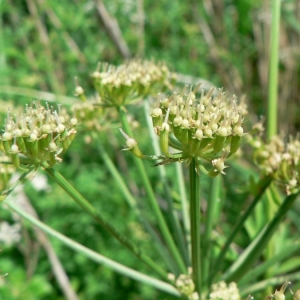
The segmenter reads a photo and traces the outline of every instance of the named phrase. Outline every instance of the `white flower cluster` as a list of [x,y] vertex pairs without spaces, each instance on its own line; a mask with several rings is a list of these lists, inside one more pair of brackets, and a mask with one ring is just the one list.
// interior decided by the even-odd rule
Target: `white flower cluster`
[[[164,146],[164,153],[167,157],[174,158],[166,151],[169,146],[177,150],[182,151],[182,155],[181,159],[202,158],[211,162],[213,166],[212,176],[216,176],[219,173],[225,174],[223,170],[226,168],[224,161],[226,156],[222,155],[224,148],[228,148],[228,157],[235,153],[239,149],[241,139],[244,134],[243,123],[244,116],[248,113],[244,100],[238,104],[235,96],[229,97],[221,90],[214,95],[214,88],[207,93],[202,89],[201,96],[197,98],[196,93],[200,87],[201,83],[192,90],[192,86],[188,92],[187,85],[180,94],[174,93],[171,96],[160,101],[158,105],[152,110],[151,115],[155,132],[161,139],[161,145]],[[170,139],[165,138],[167,133]],[[165,144],[169,141],[169,145]]]
[[52,166],[61,160],[58,155],[67,149],[71,143],[76,133],[75,127],[78,123],[76,118],[70,118],[66,112],[61,110],[59,105],[57,111],[46,103],[46,107],[42,106],[39,101],[34,101],[31,106],[26,106],[24,114],[19,114],[12,117],[9,109],[8,111],[3,133],[0,137],[0,141],[6,155],[12,158],[13,165],[17,168],[21,168],[20,159],[26,162],[27,165],[32,164],[39,164],[45,161],[48,165]]
[[98,70],[93,73],[92,76],[94,80],[95,87],[99,94],[103,103],[109,106],[118,106],[130,101],[159,92],[166,87],[171,88],[171,82],[175,79],[175,75],[169,71],[168,67],[163,63],[154,63],[153,61],[141,60],[130,60],[121,65],[117,66],[106,64],[108,63],[99,64]]
[[182,274],[176,279],[174,274],[169,274],[168,276],[169,280],[173,282],[176,287],[181,294],[187,296],[189,300],[199,300],[199,296],[197,292],[195,292],[195,285],[192,279],[192,268],[189,268],[188,272],[190,273],[186,274]]
[[166,78],[169,73],[169,70],[166,65],[162,63],[156,64],[152,61],[133,60],[119,66],[116,66],[107,64],[103,64],[103,70],[94,72],[92,75],[93,78],[98,79],[100,84],[105,85],[110,85],[116,88],[123,86],[131,86],[138,83],[144,86],[148,86],[154,83]]
[[20,223],[15,223],[11,225],[7,222],[6,221],[2,221],[0,224],[0,243],[2,243],[7,246],[10,246],[19,242],[21,238],[21,234],[20,233],[21,227]]
[[84,102],[74,105],[73,107],[75,112],[75,116],[79,123],[80,124],[88,131],[93,131],[93,130],[97,131],[101,130],[101,127],[99,119],[101,117],[103,117],[103,108],[99,106],[97,102],[92,103],[94,102],[86,101],[88,102]]
[[209,299],[212,300],[241,300],[238,288],[236,284],[237,283],[232,282],[227,285],[224,281],[222,281],[218,283],[212,285],[212,290],[210,294],[209,295]]

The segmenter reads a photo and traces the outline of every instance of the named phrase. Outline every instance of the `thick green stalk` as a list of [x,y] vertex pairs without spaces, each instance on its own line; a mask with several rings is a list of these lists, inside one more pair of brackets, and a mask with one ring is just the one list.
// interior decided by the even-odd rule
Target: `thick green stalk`
[[272,220],[260,233],[257,237],[247,248],[234,264],[228,269],[222,277],[222,280],[231,281],[236,281],[242,278],[243,275],[247,273],[247,272],[262,253],[279,225],[282,219],[286,214],[296,199],[299,194],[293,194],[288,196],[280,207],[276,214]]
[[127,267],[123,265],[97,253],[74,241],[58,232],[54,230],[45,224],[38,220],[9,201],[3,202],[13,211],[21,216],[35,226],[57,239],[70,248],[83,255],[100,264],[104,265],[117,272],[123,275],[152,286],[158,289],[168,293],[179,297],[180,293],[171,285],[167,283],[154,278]]
[[106,220],[103,217],[79,192],[58,172],[51,168],[45,168],[46,173],[67,192],[82,208],[94,218],[94,220],[102,226],[109,232],[122,244],[138,257],[140,259],[154,270],[161,276],[165,279],[167,275],[166,272],[158,265],[152,261],[149,257],[142,253],[140,249],[131,243],[124,235],[119,232]]
[[[166,169],[164,165],[159,165],[161,166],[157,166],[158,172],[159,170],[160,179],[163,185],[165,193],[164,194],[166,198],[167,202],[167,208],[168,218],[177,244],[181,252],[181,254],[185,261],[186,266],[189,266],[190,260],[186,241],[185,241],[182,229],[176,211],[175,211],[167,178]],[[158,139],[154,132],[153,126],[152,125],[152,121],[149,117],[149,110],[150,110],[149,106],[148,101],[144,101],[144,111],[146,119],[149,135],[150,135],[155,155],[158,156],[161,154]]]
[[267,131],[268,139],[277,134],[277,121],[278,99],[278,68],[279,46],[280,24],[280,6],[281,0],[272,0],[272,12],[271,35],[270,55],[269,78],[269,91],[268,104]]
[[[177,247],[176,246],[172,236],[168,228],[162,213],[158,204],[153,190],[151,185],[146,171],[142,161],[138,158],[134,156],[134,161],[141,180],[145,189],[148,199],[155,215],[160,229],[166,243],[177,264],[180,273],[186,273],[187,271],[183,260]],[[126,111],[125,107],[119,107],[118,110],[121,122],[124,130],[128,135],[132,137],[133,135],[127,120]]]
[[[277,134],[278,120],[277,122],[278,114],[278,91],[279,57],[279,47],[280,25],[281,0],[272,0],[272,11],[271,34],[270,52],[269,71],[268,94],[268,102],[267,125],[267,137],[268,141],[275,135]],[[274,244],[271,240],[266,249],[265,259],[267,260],[273,256],[274,250]],[[266,214],[268,222],[272,213],[272,198],[267,204]],[[271,270],[265,274],[267,278]]]
[[236,235],[240,230],[242,227],[244,223],[250,215],[263,194],[272,181],[271,177],[267,177],[260,180],[256,189],[253,200],[248,208],[238,222],[230,235],[227,239],[225,244],[215,263],[210,276],[209,275],[210,280],[210,284],[213,280],[216,274],[221,270],[224,258],[229,247]]
[[221,182],[221,176],[219,176],[210,179],[210,193],[209,197],[207,201],[207,209],[205,226],[205,230],[203,238],[202,246],[203,252],[203,257],[205,258],[202,263],[203,269],[202,275],[203,277],[203,282],[206,282],[208,279],[210,264],[211,237],[214,224],[219,221],[216,218],[216,209],[218,202],[220,194]]
[[201,289],[202,285],[201,268],[202,268],[201,263],[201,256],[200,233],[200,178],[196,171],[196,162],[194,157],[191,162],[189,167],[190,179],[190,205],[191,227],[191,240],[192,256],[192,260],[193,278],[200,300],[201,298]]

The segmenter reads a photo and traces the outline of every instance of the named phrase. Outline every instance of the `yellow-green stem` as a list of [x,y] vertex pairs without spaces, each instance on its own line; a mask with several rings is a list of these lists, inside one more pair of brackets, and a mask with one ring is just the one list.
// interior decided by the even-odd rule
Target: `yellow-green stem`
[[277,121],[278,99],[278,68],[279,46],[279,42],[280,20],[280,4],[281,0],[273,0],[272,3],[273,7],[272,8],[271,38],[270,53],[269,79],[269,86],[268,109],[268,115],[267,122],[268,124],[267,129],[268,139],[277,134]]

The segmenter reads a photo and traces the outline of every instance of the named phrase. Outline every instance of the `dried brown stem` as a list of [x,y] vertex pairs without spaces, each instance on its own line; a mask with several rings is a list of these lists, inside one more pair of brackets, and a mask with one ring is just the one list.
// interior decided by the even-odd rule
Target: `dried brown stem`
[[116,19],[111,16],[110,15],[107,10],[102,0],[96,0],[96,6],[97,10],[106,29],[110,37],[116,46],[122,57],[127,59],[131,57],[131,53],[129,47],[128,47],[126,42],[123,37],[118,23]]

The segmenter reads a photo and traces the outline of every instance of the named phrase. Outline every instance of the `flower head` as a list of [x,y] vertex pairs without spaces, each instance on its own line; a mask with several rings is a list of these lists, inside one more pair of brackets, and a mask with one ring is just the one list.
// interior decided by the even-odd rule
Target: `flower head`
[[106,63],[99,64],[98,69],[92,75],[94,80],[94,84],[101,98],[101,100],[105,106],[119,106],[147,95],[150,95],[170,86],[174,76],[169,70],[165,64],[161,63],[154,63],[153,61],[131,60],[117,67]]
[[[216,92],[212,89],[206,93],[201,89],[201,96],[197,98],[196,93],[202,84],[198,84],[194,89],[186,87],[182,90],[180,94],[174,93],[169,97],[163,98],[150,114],[153,121],[153,126],[156,133],[160,138],[160,143],[162,152],[168,159],[189,161],[194,158],[199,163],[202,159],[206,161],[210,161],[213,167],[213,171],[207,174],[214,176],[220,173],[224,175],[225,163],[225,158],[229,157],[238,150],[242,136],[244,135],[243,122],[244,117],[247,112],[244,103],[239,105],[235,96],[231,97],[227,97],[223,91]],[[169,152],[169,146],[182,152],[173,154]],[[227,156],[223,155],[226,148]]]
[[287,194],[297,193],[300,189],[300,179],[299,175],[300,169],[300,144],[299,135],[295,138],[291,137],[286,144],[281,137],[277,136],[272,137],[269,143],[265,143],[259,136],[252,135],[249,140],[250,144],[253,148],[253,155],[255,163],[264,175],[272,176],[275,181],[276,182],[285,187]]
[[173,282],[176,287],[181,294],[187,296],[189,300],[199,300],[199,296],[197,292],[195,292],[195,285],[192,279],[192,270],[193,269],[189,268],[189,273],[187,274],[181,274],[176,278],[174,274],[169,274],[168,276],[169,280]]
[[241,299],[240,296],[238,288],[235,282],[230,282],[232,283],[227,284],[223,281],[220,282],[212,285],[212,290],[210,294],[209,295],[209,299],[212,300],[239,300]]
[[75,119],[70,117],[59,105],[56,109],[46,103],[46,106],[42,106],[39,101],[34,101],[31,106],[26,105],[25,112],[22,114],[12,116],[9,109],[2,134],[0,137],[4,152],[11,160],[13,164],[16,168],[23,169],[30,165],[50,167],[61,161],[59,155],[68,149],[76,133],[75,127],[77,123]]

